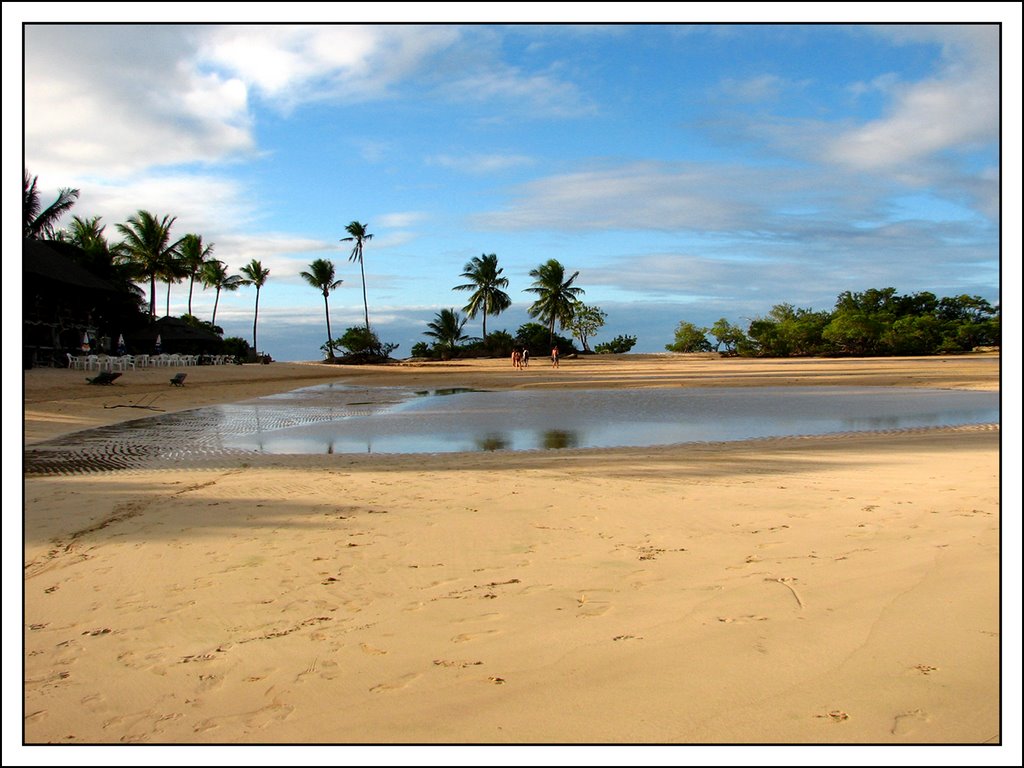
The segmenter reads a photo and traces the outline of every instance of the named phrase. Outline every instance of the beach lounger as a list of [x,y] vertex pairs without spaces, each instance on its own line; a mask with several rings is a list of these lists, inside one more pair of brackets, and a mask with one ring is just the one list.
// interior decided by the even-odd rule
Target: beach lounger
[[179,373],[170,379],[170,384],[179,387],[183,386],[187,375],[186,373]]
[[85,379],[89,384],[108,385],[118,378],[122,375],[120,372],[106,371],[101,371],[94,377]]

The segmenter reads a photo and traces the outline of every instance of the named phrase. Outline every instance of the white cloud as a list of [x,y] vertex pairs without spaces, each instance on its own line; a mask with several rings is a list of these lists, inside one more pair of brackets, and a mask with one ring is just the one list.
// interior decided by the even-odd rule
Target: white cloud
[[517,154],[476,154],[459,156],[444,154],[427,158],[427,164],[472,174],[488,174],[502,171],[512,168],[529,166],[534,164],[535,160],[529,156]]
[[405,212],[395,212],[381,215],[376,217],[376,223],[383,227],[400,229],[405,228],[421,223],[427,219],[427,214],[423,212],[411,211]]
[[614,229],[666,231],[684,229],[707,231],[755,227],[759,216],[752,197],[751,179],[761,174],[742,169],[708,165],[652,162],[648,161],[593,169],[542,178],[517,187],[515,201],[506,210],[476,215],[471,221],[484,229],[522,230],[527,229],[552,229],[561,231]]
[[419,72],[431,57],[459,41],[459,28],[447,26],[375,26],[329,24],[321,25],[239,25],[216,27],[207,35],[199,57],[201,65],[238,77],[268,101],[288,110],[301,103],[336,99],[359,100],[386,98],[393,87]]
[[25,156],[32,172],[44,178],[54,173],[88,174],[122,177],[152,167],[199,162],[214,162],[255,149],[245,88],[238,80],[197,73],[186,63],[196,41],[173,26],[52,26],[30,25],[25,28]]
[[719,92],[732,99],[745,102],[757,102],[774,100],[786,93],[795,90],[801,90],[810,85],[810,80],[798,81],[791,81],[772,74],[765,74],[744,80],[729,79],[723,80],[718,87]]
[[949,151],[963,152],[992,144],[998,140],[999,122],[999,61],[998,26],[962,26],[940,27],[882,27],[878,32],[898,42],[931,42],[942,44],[944,60],[942,70],[935,76],[915,83],[897,83],[891,75],[875,83],[893,98],[885,116],[842,132],[824,145],[824,160],[857,169],[872,171],[900,169]]

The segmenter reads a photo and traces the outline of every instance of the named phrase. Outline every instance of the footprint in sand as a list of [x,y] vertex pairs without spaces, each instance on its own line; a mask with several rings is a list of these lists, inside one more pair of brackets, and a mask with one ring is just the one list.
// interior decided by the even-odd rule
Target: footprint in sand
[[366,643],[361,643],[360,648],[366,653],[372,655],[386,655],[388,651],[371,646]]
[[455,636],[450,640],[456,643],[460,643],[473,641],[481,637],[498,633],[500,630],[485,630],[480,632],[468,633],[463,633]]
[[930,665],[924,664],[917,664],[912,668],[925,675],[938,671],[938,668]]
[[407,686],[420,676],[418,673],[410,673],[400,677],[393,681],[376,685],[370,688],[369,691],[375,693],[382,693],[401,689]]
[[919,709],[906,712],[895,715],[891,734],[899,736],[904,735],[913,731],[915,727],[923,723],[927,723],[930,719],[926,713]]
[[733,623],[744,624],[753,621],[764,621],[768,620],[768,617],[757,615],[743,615],[745,616],[733,617],[718,617],[718,621],[724,623]]

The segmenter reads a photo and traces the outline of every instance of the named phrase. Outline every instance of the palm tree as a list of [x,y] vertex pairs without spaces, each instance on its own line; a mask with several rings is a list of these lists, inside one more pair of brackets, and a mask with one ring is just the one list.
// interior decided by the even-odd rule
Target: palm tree
[[371,330],[368,315],[368,306],[366,294],[366,290],[365,275],[363,263],[363,246],[366,241],[372,239],[373,235],[367,232],[367,225],[359,223],[358,221],[353,221],[345,227],[350,236],[341,239],[341,242],[354,241],[354,245],[350,257],[350,261],[358,261],[361,272],[364,303],[365,322],[367,331]]
[[442,356],[451,357],[454,353],[459,343],[469,338],[463,334],[464,327],[468,321],[467,317],[463,319],[455,309],[445,309],[437,313],[434,321],[428,323],[428,330],[423,334],[436,340],[436,345],[442,350]]
[[512,302],[509,296],[501,289],[508,288],[509,279],[501,276],[503,269],[497,266],[498,260],[496,254],[485,255],[475,257],[465,265],[461,276],[472,282],[457,286],[452,290],[473,291],[464,309],[470,318],[474,318],[481,310],[483,314],[483,341],[485,345],[487,341],[486,320],[488,314],[497,315],[510,307]]
[[584,291],[571,285],[579,275],[578,271],[566,280],[564,266],[553,258],[528,273],[535,279],[533,286],[523,290],[537,294],[538,299],[528,308],[528,316],[537,318],[547,323],[549,331],[549,343],[553,343],[555,322],[559,321],[564,328],[571,321],[574,303]]
[[181,241],[179,250],[181,271],[190,279],[188,302],[188,314],[192,316],[192,299],[194,283],[202,268],[212,255],[214,244],[204,245],[201,235],[191,233],[184,236]]
[[42,211],[37,185],[37,177],[31,177],[25,168],[24,173],[23,217],[23,237],[29,239],[53,239],[56,231],[56,224],[60,217],[73,206],[79,195],[79,189],[62,188],[59,192],[57,199],[46,209]]
[[127,219],[127,223],[115,225],[125,239],[115,247],[122,259],[134,266],[137,278],[148,279],[150,283],[150,317],[156,317],[155,300],[155,286],[157,277],[163,277],[169,272],[168,264],[173,263],[179,243],[170,243],[170,229],[177,217],[166,216],[158,220],[155,215],[147,211],[141,210]]
[[303,271],[299,274],[312,286],[319,289],[324,297],[327,328],[327,351],[329,360],[334,361],[334,355],[328,301],[329,292],[341,286],[343,279],[335,280],[335,266],[330,260],[322,259],[317,259],[310,264],[310,272]]
[[227,266],[221,261],[212,259],[204,262],[199,275],[201,281],[205,287],[212,287],[216,289],[215,304],[211,321],[211,325],[215,325],[216,314],[221,290],[234,291],[245,283],[240,275],[228,275]]
[[254,316],[253,337],[253,351],[257,353],[257,327],[259,294],[262,287],[266,282],[270,273],[270,269],[264,269],[258,260],[252,259],[250,263],[242,267],[240,271],[245,275],[245,279],[241,283],[245,285],[255,285],[256,289],[256,295]]

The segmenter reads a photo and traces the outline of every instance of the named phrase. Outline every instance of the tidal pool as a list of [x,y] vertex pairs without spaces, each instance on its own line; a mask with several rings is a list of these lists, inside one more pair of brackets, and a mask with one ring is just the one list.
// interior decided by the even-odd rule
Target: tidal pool
[[242,404],[220,406],[210,410],[209,426],[221,425],[218,442],[223,449],[279,454],[351,453],[425,453],[646,446],[862,431],[878,431],[999,422],[999,393],[948,390],[826,387],[483,391],[457,389],[416,392],[375,390],[360,398],[359,390],[328,384]]

